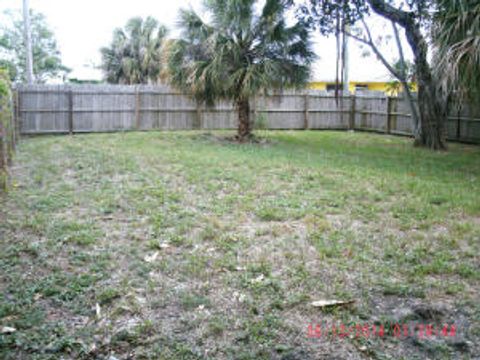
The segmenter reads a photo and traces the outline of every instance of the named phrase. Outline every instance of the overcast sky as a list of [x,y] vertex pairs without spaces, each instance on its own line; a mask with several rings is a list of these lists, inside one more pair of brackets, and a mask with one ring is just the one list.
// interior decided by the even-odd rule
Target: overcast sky
[[[32,9],[45,15],[50,26],[54,32],[61,52],[64,64],[73,69],[70,77],[82,79],[101,79],[102,73],[94,66],[100,64],[99,48],[109,44],[114,28],[123,26],[129,18],[136,16],[153,16],[172,30],[171,36],[176,36],[175,27],[178,9],[182,7],[193,7],[196,11],[201,11],[201,0],[74,0],[30,0],[30,5]],[[388,73],[380,62],[373,56],[365,57],[361,56],[362,51],[352,39],[350,45],[350,81],[380,81],[389,79]],[[313,79],[318,81],[335,79],[335,42],[334,38],[327,39],[314,35],[315,50],[320,59],[315,63]],[[1,14],[6,9],[21,9],[22,0],[0,0],[0,10]],[[7,19],[3,18],[2,24]]]

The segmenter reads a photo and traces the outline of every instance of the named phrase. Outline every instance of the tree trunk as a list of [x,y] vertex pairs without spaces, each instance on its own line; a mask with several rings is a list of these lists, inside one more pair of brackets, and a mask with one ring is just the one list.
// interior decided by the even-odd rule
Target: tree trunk
[[442,97],[438,96],[430,65],[427,60],[428,45],[420,31],[420,26],[411,20],[405,28],[407,39],[413,51],[415,64],[418,90],[418,102],[420,122],[420,130],[415,139],[415,146],[425,146],[435,150],[442,150],[446,149],[446,145],[444,127],[447,120],[446,108],[442,103]]
[[427,57],[428,46],[413,13],[401,10],[391,5],[386,0],[367,0],[369,4],[375,12],[381,16],[386,18],[404,28],[408,42],[413,52],[418,86],[418,97],[420,124],[419,132],[416,134],[415,143],[416,146],[426,146],[434,150],[446,149],[445,133],[444,128],[447,118],[446,110],[442,103],[442,98],[437,93],[435,83]]
[[252,125],[250,121],[250,105],[248,99],[241,99],[237,100],[236,104],[238,115],[238,133],[237,137],[240,142],[244,141],[251,136]]
[[[447,116],[443,105],[440,101],[441,97],[437,95],[436,90],[431,79],[427,79],[427,81],[418,79],[418,102],[420,117],[420,131],[415,140],[415,146],[425,146],[435,150],[445,150],[446,146],[444,126],[445,126]],[[417,77],[419,73],[417,69]]]

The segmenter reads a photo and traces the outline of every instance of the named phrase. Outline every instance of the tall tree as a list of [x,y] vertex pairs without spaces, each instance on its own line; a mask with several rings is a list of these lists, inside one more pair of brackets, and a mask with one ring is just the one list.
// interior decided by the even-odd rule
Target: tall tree
[[157,83],[160,78],[162,59],[162,48],[167,32],[167,28],[151,17],[147,17],[145,20],[139,17],[135,17],[128,21],[124,29],[116,28],[113,34],[113,39],[110,45],[101,49],[102,59],[102,63],[101,68],[104,72],[106,80],[111,83],[130,84],[153,83]]
[[[420,123],[415,138],[415,144],[435,149],[446,149],[445,139],[446,105],[439,96],[437,83],[428,60],[427,34],[422,31],[429,28],[432,12],[435,7],[434,0],[423,0],[394,2],[386,0],[309,0],[308,5],[301,8],[301,14],[309,19],[311,24],[318,26],[323,33],[333,32],[333,25],[337,17],[341,16],[346,19],[348,23],[353,24],[359,20],[364,22],[367,15],[372,11],[390,22],[404,31],[408,43],[412,51],[414,60],[418,90],[419,117]],[[371,35],[367,31],[367,37],[363,40],[376,51]],[[382,54],[376,53],[380,59]]]
[[34,80],[33,75],[33,70],[32,47],[31,32],[30,21],[29,4],[29,0],[23,0],[23,14],[25,46],[26,58],[26,67],[27,83],[32,84]]
[[204,21],[194,10],[181,10],[179,25],[183,31],[182,38],[173,42],[169,49],[167,75],[173,85],[192,93],[198,101],[211,105],[216,101],[222,99],[234,101],[238,114],[238,140],[243,141],[251,135],[252,127],[249,98],[263,91],[293,87],[303,86],[309,77],[311,63],[314,57],[311,46],[307,24],[300,20],[289,27],[285,18],[287,7],[286,1],[278,0],[267,0],[257,14],[258,1],[253,0],[209,0],[204,3],[209,22]]
[[[34,82],[41,83],[53,78],[64,77],[70,70],[62,64],[60,52],[58,49],[54,34],[50,29],[43,14],[30,10],[30,24],[32,55],[33,79]],[[20,12],[7,11],[7,14],[12,20],[11,26],[4,26],[0,28],[0,51],[3,55],[3,67],[8,69],[13,81],[18,82],[27,82],[27,73],[25,65],[27,61],[26,40],[24,29],[24,21]]]

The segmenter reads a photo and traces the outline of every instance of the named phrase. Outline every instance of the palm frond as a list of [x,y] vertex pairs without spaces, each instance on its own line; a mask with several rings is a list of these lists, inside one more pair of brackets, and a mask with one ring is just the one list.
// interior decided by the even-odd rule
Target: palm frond
[[105,74],[105,77],[108,82],[129,84],[142,83],[155,83],[159,81],[162,67],[162,59],[163,43],[167,33],[167,28],[159,24],[157,20],[149,16],[145,20],[139,17],[136,17],[129,20],[124,29],[115,29],[111,46],[101,49],[102,59],[102,68]]
[[226,99],[237,101],[269,89],[280,89],[286,87],[304,85],[310,75],[310,65],[314,58],[306,24],[299,22],[289,27],[285,19],[286,2],[281,0],[267,0],[258,15],[255,10],[256,0],[208,0],[203,3],[211,21],[207,23],[191,9],[181,11],[178,23],[182,30],[182,40],[177,40],[169,49],[167,71],[170,82],[177,87],[190,92],[199,100],[212,104],[217,100]]
[[460,99],[471,100],[480,96],[480,2],[469,0],[440,0],[438,12],[434,22],[433,38],[435,49],[434,68],[444,94],[453,95]]

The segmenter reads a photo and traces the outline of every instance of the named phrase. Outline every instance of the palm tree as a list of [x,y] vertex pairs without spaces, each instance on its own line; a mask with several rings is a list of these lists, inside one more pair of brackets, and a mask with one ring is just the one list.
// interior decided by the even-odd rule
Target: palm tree
[[394,96],[398,96],[402,91],[405,91],[405,83],[410,91],[414,91],[415,73],[415,67],[413,63],[407,60],[397,60],[392,64],[392,68],[399,74],[404,74],[404,84],[402,84],[402,81],[398,80],[395,76],[391,75],[391,81],[386,84],[386,89],[388,93]]
[[480,94],[480,2],[476,0],[438,0],[438,10],[434,22],[433,41],[435,48],[435,70],[445,94],[452,95],[452,90],[455,90],[455,96],[460,100],[476,100]]
[[109,47],[101,48],[102,60],[101,68],[104,72],[107,81],[111,83],[131,84],[146,83],[155,83],[159,81],[161,66],[161,55],[163,42],[167,33],[167,29],[152,17],[148,17],[144,20],[138,16],[129,20],[124,29],[116,28],[113,34],[113,40]]
[[243,141],[251,135],[252,127],[250,112],[249,98],[263,91],[288,87],[300,87],[309,79],[310,65],[314,57],[309,39],[307,24],[301,21],[289,26],[285,18],[287,7],[286,0],[267,0],[258,14],[256,0],[205,0],[204,5],[209,22],[205,21],[191,9],[180,11],[179,25],[183,32],[182,39],[176,40],[170,45],[167,60],[167,77],[172,84],[182,90],[190,92],[199,101],[211,105],[221,99],[234,101],[238,114],[238,140]]

